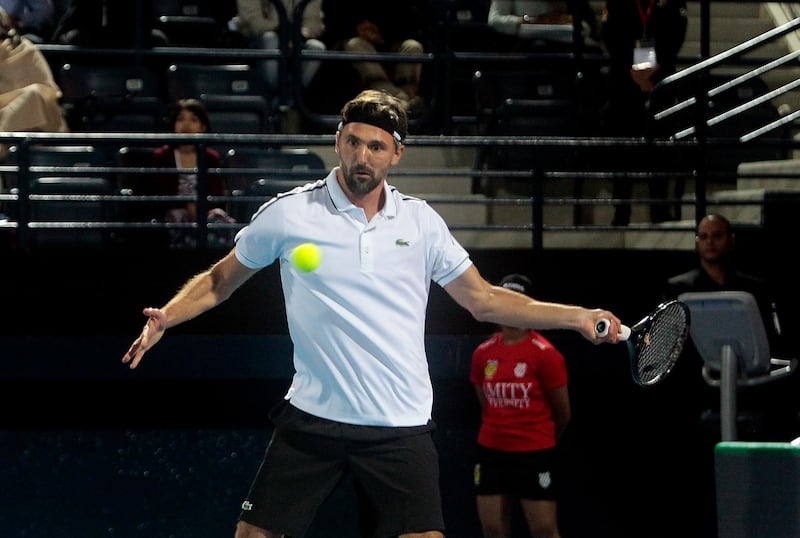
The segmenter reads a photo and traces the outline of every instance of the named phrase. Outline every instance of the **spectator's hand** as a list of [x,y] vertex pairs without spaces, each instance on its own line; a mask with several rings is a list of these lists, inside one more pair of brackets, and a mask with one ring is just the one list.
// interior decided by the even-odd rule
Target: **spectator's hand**
[[15,47],[14,41],[11,37],[7,37],[0,42],[0,61],[4,61],[8,58]]
[[207,221],[211,223],[235,223],[235,219],[229,216],[226,211],[220,208],[213,208],[208,211],[207,217]]
[[639,87],[642,92],[649,93],[653,91],[654,85],[652,78],[657,71],[659,67],[657,64],[656,67],[638,70],[631,69],[630,73],[633,80]]
[[384,39],[381,34],[380,30],[376,24],[371,21],[366,20],[356,25],[357,36],[376,46],[384,44]]
[[133,343],[123,357],[121,361],[125,364],[130,363],[130,368],[133,369],[137,367],[144,354],[160,340],[166,329],[166,316],[162,310],[148,307],[143,310],[143,314],[148,317],[148,319],[140,335]]

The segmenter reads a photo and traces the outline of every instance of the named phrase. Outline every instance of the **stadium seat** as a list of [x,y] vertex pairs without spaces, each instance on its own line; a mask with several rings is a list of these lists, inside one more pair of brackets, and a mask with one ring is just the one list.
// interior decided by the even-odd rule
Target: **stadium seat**
[[[581,117],[574,79],[567,70],[561,74],[550,71],[477,71],[473,78],[476,107],[480,133],[489,136],[548,136],[555,137],[580,135],[587,126]],[[477,168],[493,170],[531,170],[537,166],[573,166],[576,161],[573,148],[562,146],[543,146],[534,151],[529,147],[498,146],[478,153]],[[531,193],[529,182],[508,180],[506,184],[513,190],[518,190],[527,194]],[[482,185],[475,184],[472,191],[490,194],[494,189],[491,180]]]
[[162,122],[165,109],[165,104],[159,78],[155,72],[144,66],[128,66],[112,65],[102,66],[91,64],[83,65],[67,63],[60,68],[58,76],[63,95],[64,109],[72,131],[141,132],[151,132],[158,129]]
[[[115,236],[114,232],[108,229],[92,228],[92,223],[115,221],[116,204],[102,200],[101,196],[116,194],[112,184],[106,177],[47,176],[34,178],[30,184],[30,208],[29,221],[32,227],[28,230],[30,243],[37,246],[57,247],[62,246],[101,246],[110,244]],[[62,227],[47,228],[46,225],[58,222]]]
[[165,35],[170,46],[188,46],[211,47],[218,46],[221,42],[226,29],[225,21],[219,18],[219,4],[226,4],[213,0],[153,0],[154,27],[162,31]]
[[253,69],[248,64],[221,64],[215,65],[193,64],[173,64],[168,69],[166,75],[167,94],[172,102],[185,98],[198,98],[204,103],[209,113],[212,132],[225,133],[261,133],[272,132],[273,111],[266,87]]
[[281,192],[285,192],[299,185],[324,177],[327,173],[325,162],[319,154],[307,149],[282,149],[272,148],[264,149],[250,147],[229,149],[225,155],[225,163],[228,167],[242,170],[240,174],[235,174],[228,180],[228,184],[235,193],[243,195],[248,198],[246,202],[231,208],[234,218],[240,222],[247,222],[252,214],[263,202]]
[[[88,222],[111,221],[116,213],[116,204],[91,197],[57,198],[66,195],[108,195],[117,193],[115,178],[108,176],[103,169],[107,164],[105,154],[93,145],[60,145],[54,146],[37,145],[29,147],[27,155],[22,155],[23,148],[16,146],[9,148],[7,163],[14,166],[28,160],[27,188],[30,196],[28,217],[30,221]],[[107,244],[115,237],[112,231],[75,225],[71,228],[33,228],[28,232],[34,245],[62,246],[76,244]],[[10,192],[20,193],[19,173],[8,173],[3,176]],[[18,209],[10,204],[5,212],[14,220],[20,217]],[[54,195],[55,199],[49,196],[43,198],[39,195]]]
[[[28,146],[28,156],[23,158],[21,146],[10,146],[7,157],[7,164],[15,166],[21,163],[24,158],[28,158],[28,174],[29,182],[39,177],[57,175],[101,175],[94,171],[82,169],[89,167],[102,167],[108,163],[105,154],[93,145],[57,145],[53,146],[41,145]],[[10,189],[18,187],[19,174],[12,172],[4,173],[5,186]]]

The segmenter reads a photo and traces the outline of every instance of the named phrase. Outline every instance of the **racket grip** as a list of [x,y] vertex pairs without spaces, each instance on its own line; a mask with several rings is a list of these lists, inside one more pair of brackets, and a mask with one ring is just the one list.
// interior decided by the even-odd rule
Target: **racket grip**
[[[607,336],[610,325],[610,321],[606,319],[599,319],[596,324],[595,329],[597,336],[601,338]],[[626,341],[630,338],[631,331],[630,327],[625,325],[621,325],[620,331],[620,335],[621,339]]]

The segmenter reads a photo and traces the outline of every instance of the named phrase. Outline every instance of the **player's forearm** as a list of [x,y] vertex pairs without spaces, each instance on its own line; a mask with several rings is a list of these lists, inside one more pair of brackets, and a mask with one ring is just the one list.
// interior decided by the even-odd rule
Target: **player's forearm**
[[217,262],[209,269],[191,278],[162,309],[167,317],[166,328],[172,327],[193,318],[227,300],[237,288],[256,272],[247,268],[237,261],[233,250],[228,255]]
[[208,271],[195,276],[189,280],[169,302],[160,309],[166,314],[166,328],[170,328],[189,320],[214,307],[220,302],[213,290],[212,279]]
[[479,321],[514,327],[544,330],[549,329],[558,329],[577,330],[587,337],[592,333],[594,319],[603,313],[608,318],[612,314],[598,310],[591,310],[579,306],[535,300],[525,295],[503,287],[492,285],[480,276],[476,268],[472,266],[456,279],[446,285],[445,289],[456,302],[470,312],[475,319]]
[[213,308],[228,298],[233,290],[228,288],[229,280],[223,278],[218,265],[206,271],[195,276],[185,283],[179,291],[162,309],[167,317],[166,328],[173,327],[191,319]]
[[487,305],[486,309],[478,313],[479,319],[507,326],[544,330],[549,329],[578,329],[585,314],[585,308],[577,306],[540,301],[517,294],[510,296],[500,291]]
[[562,329],[577,330],[581,325],[587,310],[583,307],[579,306],[533,300],[533,305],[518,312],[525,319],[531,320],[530,328],[543,330],[550,329]]

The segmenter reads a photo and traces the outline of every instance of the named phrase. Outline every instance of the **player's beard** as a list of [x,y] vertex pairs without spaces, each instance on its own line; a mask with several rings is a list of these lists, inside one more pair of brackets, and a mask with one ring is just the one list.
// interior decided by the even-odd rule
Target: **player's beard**
[[[364,195],[370,192],[380,185],[382,180],[377,178],[374,170],[362,165],[355,165],[349,168],[342,167],[345,183],[350,192],[357,195]],[[358,176],[359,173],[368,175],[368,179],[365,180]]]

